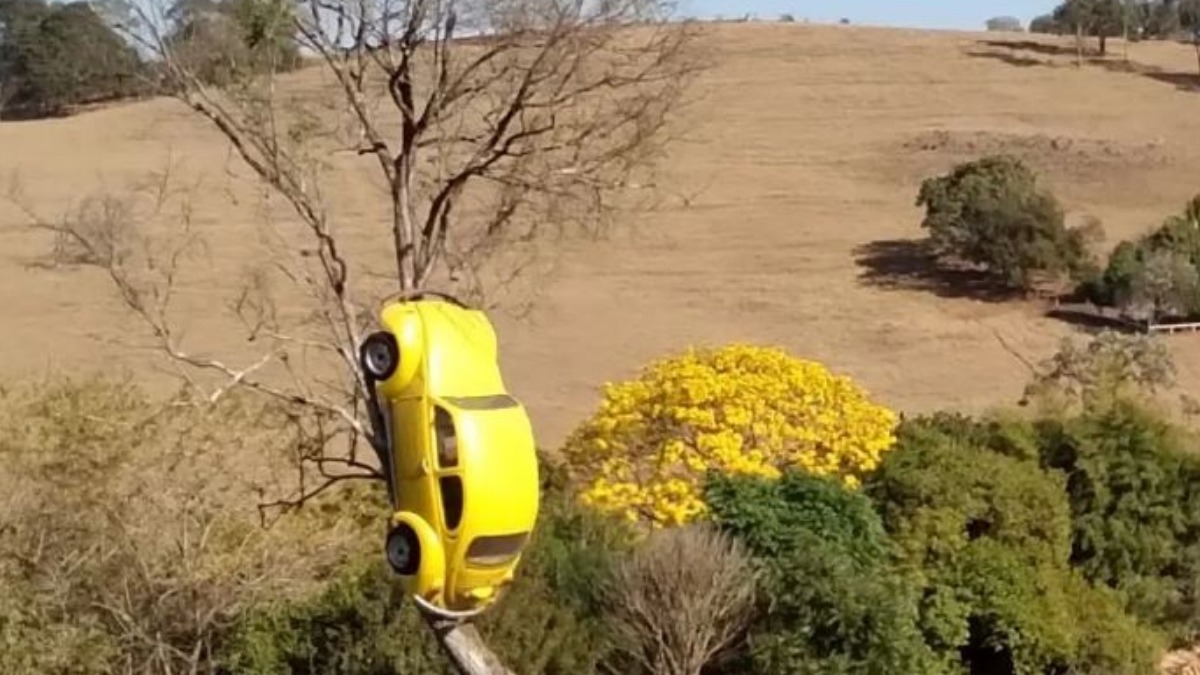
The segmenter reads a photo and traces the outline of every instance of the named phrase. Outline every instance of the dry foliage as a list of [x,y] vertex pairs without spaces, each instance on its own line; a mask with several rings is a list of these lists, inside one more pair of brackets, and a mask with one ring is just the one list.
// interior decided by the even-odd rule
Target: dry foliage
[[263,529],[250,496],[260,486],[240,479],[254,463],[280,462],[296,439],[287,433],[289,414],[232,395],[212,409],[180,404],[153,406],[136,388],[110,379],[78,382],[55,382],[0,392],[0,583],[7,590],[0,600],[0,632],[7,648],[0,650],[0,670],[7,673],[88,672],[123,673],[194,673],[213,666],[217,637],[242,610],[258,600],[302,592],[359,545],[364,524],[349,511],[312,513]]
[[755,594],[755,575],[748,556],[737,542],[706,526],[691,525],[654,531],[632,557],[618,566],[605,591],[605,605],[614,634],[617,651],[627,657],[627,673],[639,672],[655,675],[697,675],[741,635],[751,619]]
[[1081,343],[1066,338],[1056,353],[1035,369],[1033,380],[1025,391],[1024,402],[1031,401],[1048,410],[1079,408],[1088,409],[1110,405],[1121,399],[1144,396],[1151,397],[1174,386],[1176,370],[1170,351],[1162,340],[1152,335],[1125,334],[1113,331],[1104,331]]

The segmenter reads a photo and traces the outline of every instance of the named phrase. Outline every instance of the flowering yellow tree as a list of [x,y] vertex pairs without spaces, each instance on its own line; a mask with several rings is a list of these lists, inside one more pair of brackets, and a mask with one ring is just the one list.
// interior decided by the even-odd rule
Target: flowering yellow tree
[[893,411],[869,401],[862,390],[847,378],[834,375],[819,363],[796,359],[779,349],[737,344],[717,349],[694,350],[649,364],[635,380],[608,385],[599,410],[570,436],[563,451],[574,478],[582,485],[582,500],[599,509],[661,526],[684,523],[706,512],[701,488],[707,471],[777,477],[782,469],[796,467],[818,475],[838,475],[853,488],[862,474],[876,468],[882,454],[892,446],[897,418]]

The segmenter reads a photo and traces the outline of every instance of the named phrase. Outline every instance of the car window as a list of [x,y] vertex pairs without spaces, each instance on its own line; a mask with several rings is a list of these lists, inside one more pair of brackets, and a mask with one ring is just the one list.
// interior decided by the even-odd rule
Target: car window
[[438,464],[442,468],[451,468],[458,466],[458,439],[452,415],[442,407],[435,407],[434,428],[437,447]]
[[457,529],[462,519],[464,504],[463,484],[460,476],[444,476],[439,479],[444,517],[447,529],[453,531]]

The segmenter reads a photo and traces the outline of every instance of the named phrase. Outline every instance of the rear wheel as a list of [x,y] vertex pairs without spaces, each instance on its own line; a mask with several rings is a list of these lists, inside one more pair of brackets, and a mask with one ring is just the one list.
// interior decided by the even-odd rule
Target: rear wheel
[[405,576],[412,576],[416,574],[420,567],[421,552],[419,539],[416,533],[409,525],[402,523],[397,525],[388,533],[386,543],[386,554],[389,565],[399,574]]
[[380,331],[371,334],[365,339],[360,347],[360,365],[367,376],[374,380],[380,381],[385,380],[393,374],[398,366],[399,358],[399,348],[395,338],[391,333]]

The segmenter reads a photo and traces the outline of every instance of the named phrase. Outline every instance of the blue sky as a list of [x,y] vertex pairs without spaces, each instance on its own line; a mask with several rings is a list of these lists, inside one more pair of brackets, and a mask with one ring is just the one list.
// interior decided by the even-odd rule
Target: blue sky
[[1050,11],[1058,2],[1051,1],[1024,0],[963,0],[909,3],[883,0],[854,0],[839,2],[819,2],[798,0],[678,0],[680,15],[708,18],[721,15],[731,19],[749,13],[761,18],[771,18],[788,12],[799,20],[808,19],[818,22],[835,22],[843,16],[858,24],[910,27],[981,29],[987,18],[1002,15],[1018,16],[1025,24],[1033,17]]

